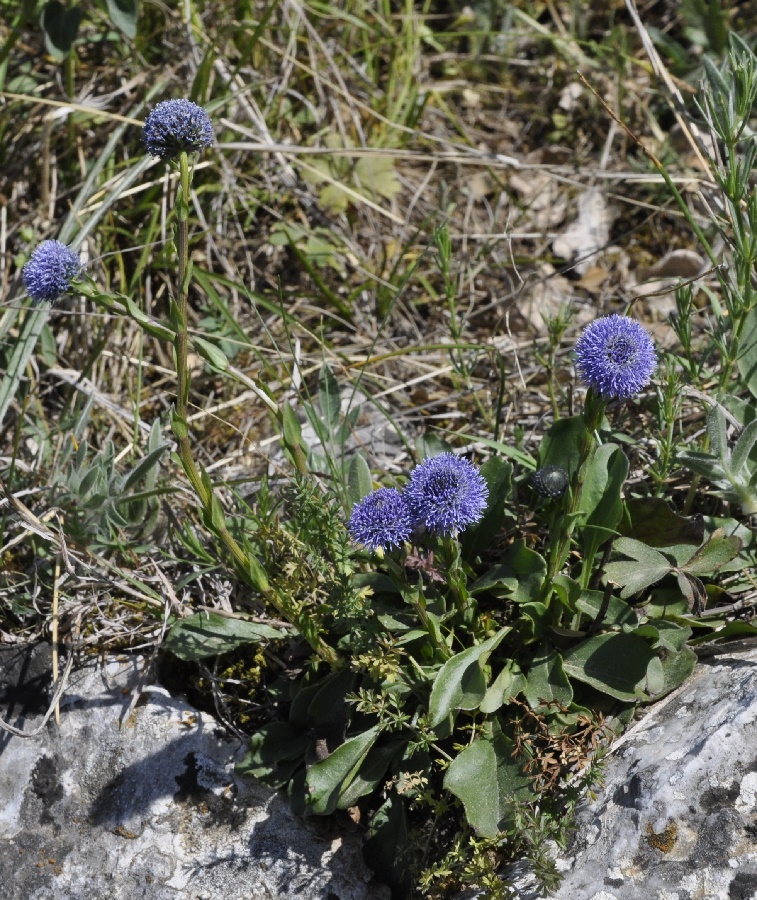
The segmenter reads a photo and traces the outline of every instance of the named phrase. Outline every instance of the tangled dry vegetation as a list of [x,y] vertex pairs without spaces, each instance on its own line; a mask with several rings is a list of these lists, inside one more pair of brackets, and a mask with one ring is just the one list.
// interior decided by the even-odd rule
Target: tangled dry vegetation
[[[509,437],[522,430],[526,445],[534,425],[549,409],[547,320],[571,312],[571,327],[650,292],[642,279],[695,274],[704,266],[649,161],[591,92],[596,92],[644,146],[672,165],[696,206],[709,185],[693,147],[677,127],[664,88],[654,76],[623,2],[582,5],[488,4],[462,11],[369,4],[346,9],[284,3],[257,10],[254,3],[195,5],[194,19],[147,5],[134,48],[95,13],[84,19],[71,63],[44,55],[41,29],[25,22],[6,56],[2,115],[3,159],[2,299],[5,308],[19,303],[19,263],[40,239],[56,233],[116,125],[132,119],[108,159],[108,176],[84,199],[80,222],[95,214],[126,164],[142,153],[137,125],[153,97],[191,94],[206,104],[219,124],[219,146],[199,166],[194,181],[207,218],[192,255],[205,283],[193,298],[196,331],[222,336],[237,353],[235,363],[282,392],[288,390],[292,358],[306,384],[323,361],[387,404],[401,433],[411,437],[430,427]],[[170,366],[160,345],[141,347],[138,329],[124,322],[111,323],[73,301],[53,314],[46,365],[28,374],[8,421],[33,408],[48,433],[60,430],[61,416],[79,394],[95,396],[95,409],[125,441],[132,437],[135,403],[147,422],[171,403]],[[142,297],[151,311],[166,302],[164,199],[172,184],[162,165],[155,162],[104,217],[85,245],[91,276]],[[211,378],[198,378],[194,400],[205,460],[215,471],[258,474],[274,441],[262,410]],[[441,222],[449,225],[454,303],[446,295],[430,236]],[[641,305],[663,342],[671,294],[658,291]],[[682,29],[672,12],[651,3],[646,23],[671,32]],[[567,341],[553,360],[559,383],[571,379]],[[34,460],[34,445],[22,434],[16,460]],[[673,79],[687,100],[696,85]],[[690,250],[658,268],[666,253]],[[696,79],[697,47],[689,60]]]

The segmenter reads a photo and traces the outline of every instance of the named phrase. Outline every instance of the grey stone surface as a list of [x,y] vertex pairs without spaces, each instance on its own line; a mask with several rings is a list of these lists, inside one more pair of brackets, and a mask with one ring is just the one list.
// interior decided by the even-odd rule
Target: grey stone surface
[[[359,837],[324,830],[324,822],[305,823],[291,815],[284,798],[233,774],[233,764],[245,752],[239,741],[229,741],[213,719],[157,686],[148,686],[132,713],[121,726],[118,719],[128,710],[143,660],[125,657],[85,666],[73,673],[61,704],[60,729],[52,718],[38,738],[26,739],[0,732],[0,882],[6,900],[257,900],[387,900],[389,891],[375,883],[362,862]],[[4,719],[30,731],[46,709],[48,664],[44,652],[0,651],[0,697]]]
[[605,786],[595,801],[580,811],[578,833],[568,855],[557,860],[566,877],[555,897],[559,900],[755,900],[757,896],[757,651],[731,655],[724,654],[701,663],[688,683],[655,706],[621,740],[606,763]]

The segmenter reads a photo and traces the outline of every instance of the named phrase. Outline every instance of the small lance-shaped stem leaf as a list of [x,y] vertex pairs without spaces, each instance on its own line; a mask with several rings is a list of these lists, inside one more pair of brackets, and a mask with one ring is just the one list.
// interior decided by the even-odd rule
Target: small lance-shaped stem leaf
[[304,474],[308,471],[306,457],[301,438],[302,434],[301,425],[292,404],[285,400],[282,405],[279,417],[280,424],[282,431],[283,449],[299,471]]
[[583,483],[579,511],[587,515],[582,530],[584,549],[584,560],[582,576],[582,586],[587,589],[591,578],[594,558],[600,546],[612,536],[622,514],[622,505],[621,494],[628,472],[628,461],[621,449],[617,445],[609,443],[599,447],[586,464],[581,474]]
[[213,367],[221,371],[225,370],[228,364],[228,360],[225,354],[221,349],[211,342],[199,336],[194,336],[192,340],[193,346],[202,357]]
[[309,770],[307,776],[307,785],[309,792],[309,809],[317,815],[328,815],[335,811],[341,794],[348,789],[382,730],[382,726],[378,725],[346,741],[325,759],[314,764]]
[[[412,606],[431,641],[434,647],[445,661],[451,658],[452,654],[443,637],[441,631],[439,618],[428,611],[426,607],[426,601],[423,591],[423,583],[420,579],[417,585],[413,585],[401,587],[403,598]],[[404,573],[397,580],[402,581]],[[413,658],[409,657],[410,663],[414,662]]]
[[714,482],[719,482],[728,483],[728,477],[723,467],[720,462],[713,454],[696,451],[680,451],[677,456],[677,460],[692,471],[709,479]]
[[755,419],[744,428],[736,443],[733,448],[731,462],[731,470],[734,477],[738,477],[742,469],[746,464],[750,454],[757,441],[757,419]]
[[737,361],[738,370],[742,381],[754,397],[757,397],[757,307],[753,307],[746,315]]
[[457,709],[471,710],[477,708],[483,699],[486,691],[483,667],[492,651],[512,629],[508,626],[500,630],[497,634],[480,644],[463,651],[445,662],[434,681],[429,704],[429,725],[434,728]]
[[720,457],[721,463],[725,471],[729,472],[729,452],[727,436],[727,425],[725,415],[721,406],[719,404],[712,407],[707,418],[707,426],[711,441],[713,451]]
[[370,493],[373,488],[372,478],[369,466],[361,454],[355,453],[350,461],[347,476],[347,484],[349,500],[354,504],[358,502]]
[[324,365],[321,369],[318,388],[321,418],[326,427],[329,438],[333,439],[338,426],[341,414],[341,391],[338,383],[329,365]]
[[[590,388],[586,396],[584,413],[572,427],[568,433],[572,446],[566,459],[570,468],[560,461],[566,449],[559,449],[555,452],[553,445],[549,445],[547,453],[550,463],[562,465],[567,468],[571,477],[571,488],[565,513],[559,521],[559,531],[552,540],[549,554],[547,575],[543,583],[539,599],[549,606],[553,593],[554,578],[559,574],[569,555],[573,530],[578,521],[582,516],[580,512],[583,484],[580,474],[591,456],[596,444],[595,433],[603,417],[607,402]],[[540,461],[547,462],[542,456],[540,452]]]
[[511,702],[526,685],[526,679],[516,661],[509,659],[495,680],[489,687],[479,708],[482,713],[488,714],[496,712],[503,704]]
[[161,456],[163,456],[168,446],[166,443],[152,450],[135,466],[124,482],[122,488],[123,492],[128,492],[133,487],[144,477],[150,473],[156,471],[155,467]]
[[628,472],[628,461],[621,449],[616,444],[608,443],[599,447],[582,472],[583,488],[578,509],[586,515],[586,525],[593,525],[614,530],[622,514],[621,491]]

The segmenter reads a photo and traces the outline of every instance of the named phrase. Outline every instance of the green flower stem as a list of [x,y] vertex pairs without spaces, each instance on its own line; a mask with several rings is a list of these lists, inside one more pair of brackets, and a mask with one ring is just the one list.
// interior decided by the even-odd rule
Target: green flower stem
[[460,559],[460,548],[456,539],[449,535],[444,535],[441,539],[441,545],[443,550],[444,564],[447,575],[447,583],[451,591],[454,603],[458,611],[464,616],[469,606],[469,597],[465,585],[465,580]]
[[180,156],[180,195],[177,199],[178,237],[177,243],[179,291],[176,315],[175,362],[177,373],[177,395],[175,419],[180,421],[179,427],[173,426],[179,445],[179,454],[184,468],[203,506],[207,508],[211,505],[211,495],[203,482],[193,458],[186,425],[187,419],[189,390],[191,381],[188,365],[188,279],[187,275],[188,249],[188,205],[190,178],[188,156],[183,151]]
[[582,476],[585,465],[597,445],[596,433],[605,411],[607,401],[601,398],[590,388],[587,393],[583,417],[586,425],[586,429],[579,455],[578,464],[571,480],[568,508],[558,520],[556,533],[551,542],[548,558],[547,572],[540,594],[540,601],[549,606],[553,591],[553,582],[564,566],[570,552],[572,536],[581,504],[583,484]]
[[418,591],[418,597],[409,600],[420,621],[427,633],[433,645],[443,657],[445,661],[452,657],[453,653],[444,641],[439,639],[435,630],[426,612],[425,605],[425,598],[421,590]]
[[335,650],[324,642],[309,623],[300,621],[300,617],[270,584],[262,566],[251,553],[246,553],[228,530],[220,502],[215,495],[208,474],[200,471],[193,457],[188,428],[188,403],[191,379],[188,364],[188,288],[191,277],[191,263],[188,252],[188,230],[190,183],[190,169],[187,152],[182,152],[179,158],[180,188],[176,203],[178,226],[177,248],[178,260],[178,301],[171,312],[176,326],[174,348],[177,377],[177,395],[176,406],[172,419],[172,428],[178,444],[178,454],[185,472],[201,504],[205,524],[218,538],[232,557],[237,568],[246,581],[258,590],[282,618],[292,623],[308,641],[318,656],[331,666],[338,666],[341,660]]
[[426,605],[421,582],[417,586],[411,585],[408,581],[404,564],[405,554],[403,550],[402,561],[397,561],[390,555],[385,556],[385,562],[402,597],[410,604],[417,615],[423,627],[426,631],[432,644],[446,660],[452,657],[453,653],[447,645],[438,635],[438,630],[431,621],[426,611]]

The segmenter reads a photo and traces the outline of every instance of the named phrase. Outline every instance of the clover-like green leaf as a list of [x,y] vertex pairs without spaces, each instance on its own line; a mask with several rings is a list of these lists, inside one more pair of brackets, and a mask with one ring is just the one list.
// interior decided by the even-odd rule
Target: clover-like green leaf
[[375,199],[380,198],[391,199],[401,191],[401,185],[397,176],[393,159],[389,156],[372,156],[360,157],[355,167],[354,176],[358,189]]
[[622,587],[621,598],[625,599],[659,581],[672,570],[673,565],[663,554],[641,542],[630,538],[619,538],[614,542],[613,550],[630,558],[634,561],[619,561],[608,563],[605,570],[608,581]]
[[706,543],[702,545],[690,559],[681,566],[682,571],[694,575],[712,575],[721,567],[735,558],[741,550],[743,545],[741,539],[734,535],[726,535],[722,528],[717,528],[709,537]]
[[645,498],[630,498],[625,501],[624,515],[617,527],[622,536],[637,540],[651,547],[660,548],[681,544],[690,544],[698,547],[704,540],[704,523],[701,515],[686,517],[676,514],[662,498],[649,497]]

